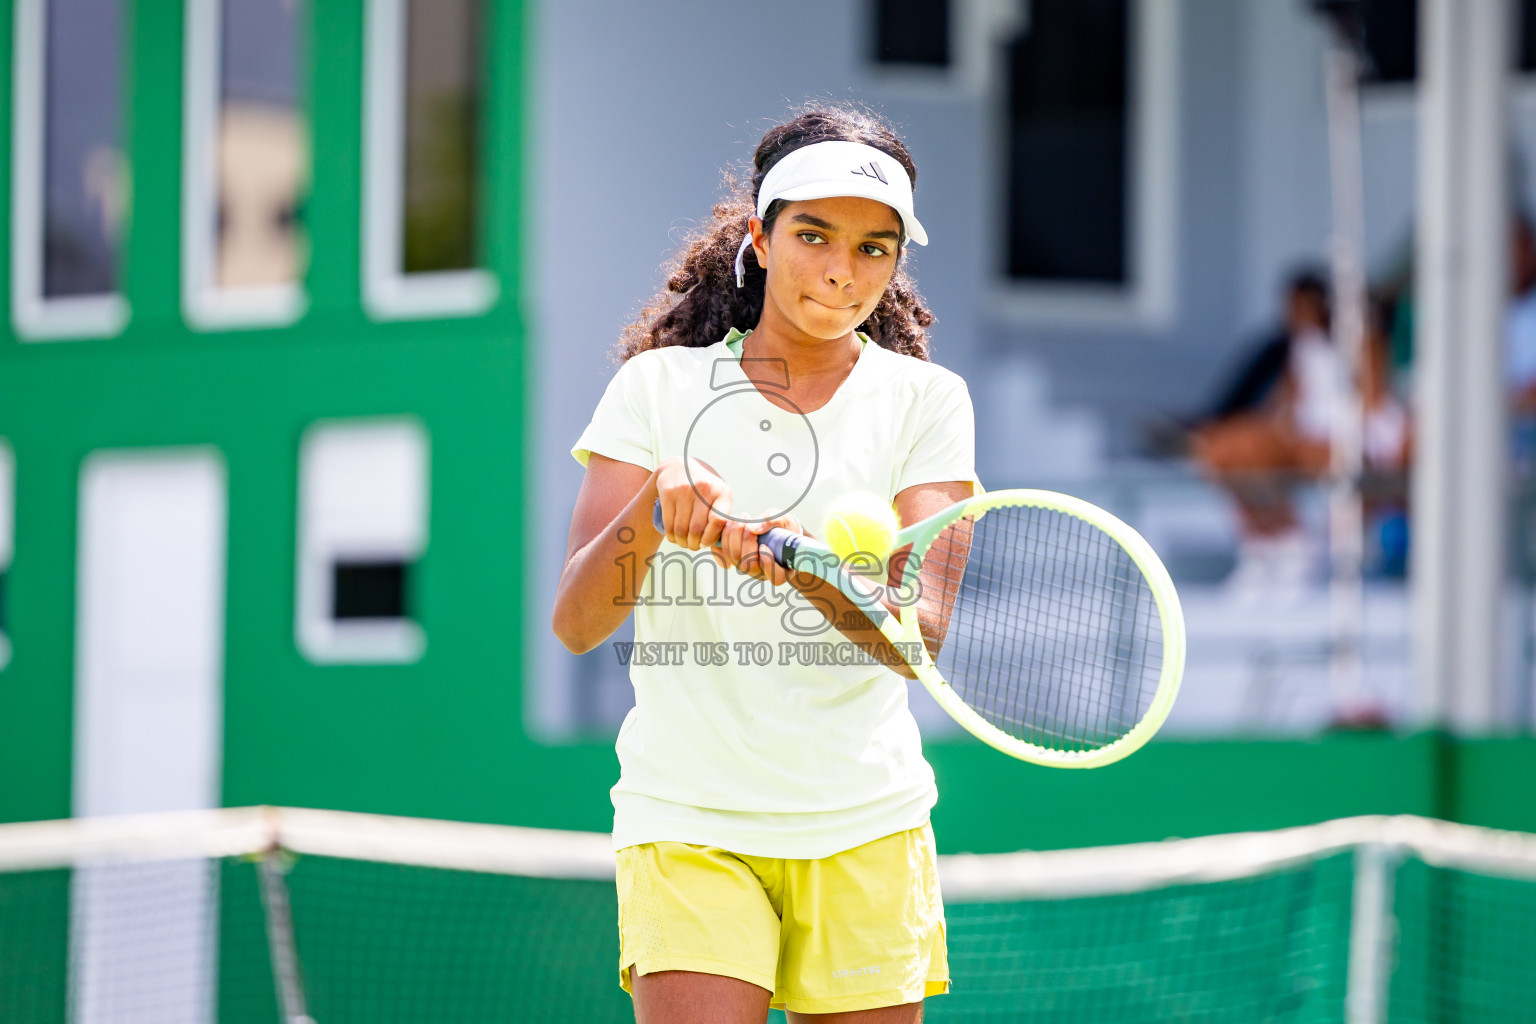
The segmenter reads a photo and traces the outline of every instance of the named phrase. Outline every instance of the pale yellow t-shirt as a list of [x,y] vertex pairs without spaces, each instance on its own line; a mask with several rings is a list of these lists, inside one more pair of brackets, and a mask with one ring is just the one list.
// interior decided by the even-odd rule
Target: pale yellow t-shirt
[[[936,800],[935,786],[907,700],[907,682],[886,667],[849,656],[855,649],[800,593],[717,567],[709,555],[663,542],[644,582],[633,591],[636,647],[626,652],[637,702],[620,729],[617,744],[622,776],[611,792],[615,810],[614,849],[656,841],[686,842],[766,857],[819,858],[925,823]],[[670,347],[636,354],[619,369],[571,453],[584,466],[592,452],[652,470],[672,455],[699,457],[732,486],[733,517],[764,518],[789,512],[815,534],[830,501],[852,489],[891,497],[914,484],[974,479],[974,411],[964,380],[945,368],[866,343],[851,372],[825,406],[801,416],[770,403],[750,382],[728,343],[741,337],[736,332],[709,348]]]

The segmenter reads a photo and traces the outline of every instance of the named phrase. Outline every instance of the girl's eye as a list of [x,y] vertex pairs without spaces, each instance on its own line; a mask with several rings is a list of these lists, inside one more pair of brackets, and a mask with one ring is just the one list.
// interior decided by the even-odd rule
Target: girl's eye
[[799,239],[810,244],[817,244],[823,241],[820,236],[812,232],[799,232]]
[[868,243],[860,248],[868,255],[875,257],[880,257],[888,254],[882,248],[872,243]]

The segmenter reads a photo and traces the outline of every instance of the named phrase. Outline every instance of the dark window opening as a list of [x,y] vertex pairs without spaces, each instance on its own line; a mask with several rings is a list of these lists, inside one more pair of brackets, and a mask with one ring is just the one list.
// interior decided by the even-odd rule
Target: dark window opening
[[[1358,0],[1358,14],[1363,32],[1363,45],[1365,62],[1364,77],[1368,83],[1404,83],[1416,81],[1418,66],[1418,0]],[[1516,69],[1524,73],[1536,72],[1536,0],[1518,0],[1519,33],[1516,42]]]
[[406,25],[404,202],[402,269],[408,273],[468,269],[478,266],[476,230],[479,215],[477,183],[480,175],[481,3],[477,0],[408,0]]
[[1027,30],[1008,46],[1008,217],[1007,272],[1011,278],[1120,284],[1127,280],[1128,38],[1128,0],[1032,0]]
[[945,0],[874,0],[873,7],[872,60],[881,65],[909,65],[944,68],[951,64],[950,41],[950,3]]
[[1518,7],[1519,29],[1517,60],[1517,68],[1519,72],[1536,72],[1536,0],[1520,0]]
[[1417,76],[1418,16],[1418,0],[1361,0],[1359,9],[1365,64],[1363,79],[1375,83],[1413,82]]
[[407,563],[395,561],[373,562],[335,562],[333,575],[334,591],[332,615],[337,620],[354,619],[407,618],[406,599]]

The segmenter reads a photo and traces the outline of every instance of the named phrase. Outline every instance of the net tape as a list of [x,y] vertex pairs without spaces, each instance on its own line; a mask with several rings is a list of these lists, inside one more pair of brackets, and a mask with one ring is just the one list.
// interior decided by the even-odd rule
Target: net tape
[[[251,856],[279,849],[295,853],[399,865],[542,878],[604,880],[614,878],[614,858],[608,834],[457,822],[299,808],[256,807],[0,824],[0,872],[45,870],[105,864]],[[1221,882],[1267,873],[1365,846],[1408,853],[1430,866],[1536,881],[1536,834],[1503,831],[1408,815],[1355,817],[1286,829],[1079,849],[939,856],[940,880],[946,902],[984,902],[1123,894],[1177,885]]]

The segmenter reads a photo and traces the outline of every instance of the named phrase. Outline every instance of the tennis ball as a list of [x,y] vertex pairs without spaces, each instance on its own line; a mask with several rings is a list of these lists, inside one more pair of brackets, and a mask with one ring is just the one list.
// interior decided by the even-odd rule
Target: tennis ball
[[822,536],[827,546],[846,564],[855,553],[862,553],[880,561],[881,567],[859,565],[865,558],[855,562],[848,568],[883,576],[883,564],[894,545],[899,526],[899,520],[890,502],[876,494],[865,492],[853,492],[843,495],[830,505],[823,525]]

